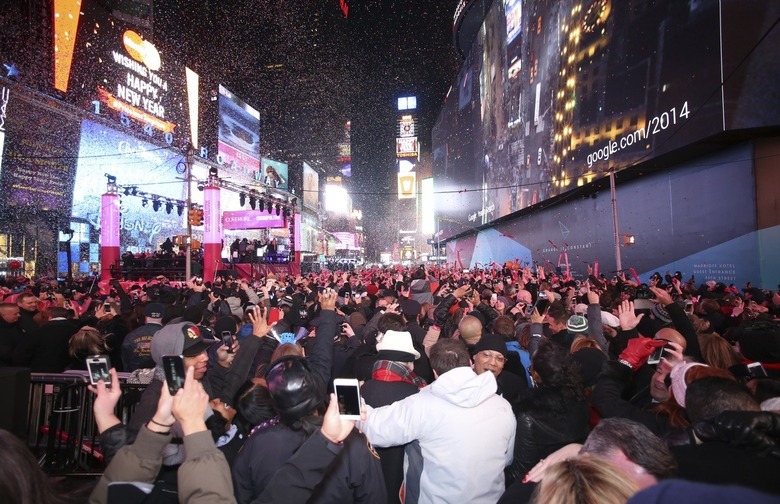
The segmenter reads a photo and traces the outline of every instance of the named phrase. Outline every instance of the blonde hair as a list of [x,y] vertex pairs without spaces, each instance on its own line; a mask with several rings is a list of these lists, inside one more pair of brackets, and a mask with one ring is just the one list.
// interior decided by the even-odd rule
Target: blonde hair
[[546,472],[544,478],[535,491],[531,502],[535,504],[624,504],[638,491],[638,487],[629,477],[606,460],[596,456],[589,455],[575,457],[552,465]]
[[581,336],[577,336],[573,341],[570,348],[570,353],[575,353],[580,350],[584,348],[595,348],[601,350],[596,340],[592,338],[588,337]]

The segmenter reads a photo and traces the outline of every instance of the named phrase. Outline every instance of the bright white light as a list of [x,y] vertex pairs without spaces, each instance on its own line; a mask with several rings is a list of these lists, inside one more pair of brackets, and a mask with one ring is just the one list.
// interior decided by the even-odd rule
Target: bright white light
[[325,210],[329,212],[348,215],[351,214],[351,199],[345,188],[335,185],[325,185]]
[[199,75],[186,66],[185,69],[188,100],[190,124],[191,130],[191,143],[194,148],[198,148],[198,121],[199,113],[198,109]]
[[410,172],[414,169],[415,165],[415,164],[407,160],[403,159],[399,160],[399,172],[402,173],[406,173]]
[[421,225],[421,232],[426,235],[432,234],[436,231],[435,228],[434,192],[433,183],[433,178],[426,178],[421,181],[422,202],[421,203],[421,216],[422,220]]

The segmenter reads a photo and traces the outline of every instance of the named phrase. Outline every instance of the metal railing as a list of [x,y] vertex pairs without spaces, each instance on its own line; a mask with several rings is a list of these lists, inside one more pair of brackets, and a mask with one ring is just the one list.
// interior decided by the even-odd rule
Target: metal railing
[[[61,374],[31,373],[27,441],[45,472],[52,475],[99,474],[106,468],[99,435],[93,413],[94,395],[87,389],[88,381],[85,373],[65,373]],[[125,375],[120,380],[122,394],[116,408],[116,415],[126,424],[147,385],[127,384]]]

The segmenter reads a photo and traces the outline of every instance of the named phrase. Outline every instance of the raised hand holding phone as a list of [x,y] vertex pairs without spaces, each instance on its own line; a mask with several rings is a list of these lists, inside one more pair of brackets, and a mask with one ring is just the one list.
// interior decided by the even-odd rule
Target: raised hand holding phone
[[175,419],[179,421],[182,427],[183,434],[186,436],[193,433],[206,430],[204,416],[209,403],[209,398],[203,387],[194,377],[194,367],[190,366],[187,370],[183,388],[179,390],[173,398],[173,402],[171,411]]
[[353,378],[336,378],[334,382],[335,397],[337,401],[339,414],[343,420],[359,420],[361,415],[362,401],[360,394],[360,386],[358,380]]
[[330,402],[327,410],[323,418],[321,432],[326,439],[336,444],[343,442],[354,428],[355,421],[346,419],[339,414],[339,408],[336,394],[330,394]]

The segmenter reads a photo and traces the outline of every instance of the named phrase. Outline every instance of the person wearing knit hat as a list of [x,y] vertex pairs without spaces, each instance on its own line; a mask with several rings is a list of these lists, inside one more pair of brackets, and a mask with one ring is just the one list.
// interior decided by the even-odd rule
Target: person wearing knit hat
[[583,335],[587,336],[588,332],[588,322],[586,318],[580,315],[573,315],[568,319],[566,327],[569,333],[577,335]]
[[694,362],[683,362],[673,367],[670,374],[671,380],[671,389],[677,402],[681,407],[685,408],[685,400],[687,385],[685,377],[687,373],[691,368],[699,366],[706,366],[705,364]]
[[521,377],[503,369],[508,359],[508,352],[505,340],[502,336],[495,334],[484,334],[474,346],[473,353],[474,370],[478,375],[488,371],[495,376],[498,387],[496,393],[506,399],[515,409],[521,390],[529,388],[525,376]]
[[666,307],[660,303],[656,303],[652,309],[652,314],[655,319],[661,322],[666,325],[671,324],[672,320],[667,311]]

